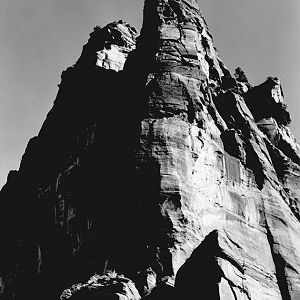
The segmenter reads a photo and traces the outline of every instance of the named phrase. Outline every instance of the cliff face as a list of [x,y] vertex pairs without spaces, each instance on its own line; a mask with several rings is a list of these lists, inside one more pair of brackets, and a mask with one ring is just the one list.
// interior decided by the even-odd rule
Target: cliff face
[[76,64],[64,72],[56,100],[38,136],[29,142],[19,170],[11,172],[1,194],[1,280],[4,299],[164,299],[290,299],[300,299],[300,149],[288,127],[290,120],[279,79],[271,77],[258,87],[251,87],[247,82],[234,79],[219,57],[206,24],[195,0],[145,0],[144,21],[141,33],[136,42],[136,31],[127,24],[120,21],[102,28],[96,27]]

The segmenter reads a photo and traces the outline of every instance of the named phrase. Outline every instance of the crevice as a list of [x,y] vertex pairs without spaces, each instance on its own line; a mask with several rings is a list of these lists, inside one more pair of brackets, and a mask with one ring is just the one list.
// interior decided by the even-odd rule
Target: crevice
[[174,1],[169,1],[169,4],[171,8],[176,15],[179,23],[183,21],[185,20],[183,19],[185,19],[183,15],[182,10],[179,3]]
[[270,247],[271,253],[275,267],[277,283],[282,297],[282,300],[292,300],[289,292],[288,283],[285,272],[285,268],[287,264],[283,257],[282,257],[280,253],[275,252],[273,247],[275,243],[274,240],[273,236],[267,223],[267,221],[265,227],[267,231],[267,239],[269,243]]
[[229,284],[231,290],[234,296],[235,300],[239,300],[238,299],[233,287],[232,288],[231,284]]
[[248,167],[253,172],[257,186],[260,190],[263,189],[264,184],[265,180],[265,176],[264,174],[263,167],[258,156],[253,147],[250,141],[247,140],[246,143],[246,167]]
[[[234,287],[238,289],[244,294],[246,295],[249,300],[251,300],[251,298],[249,292],[243,288],[239,286],[238,286],[233,282],[225,276],[222,277],[228,282],[228,283],[230,287],[232,292],[233,292],[235,299],[236,300],[238,300],[236,293],[234,290]],[[226,300],[225,298],[224,300]]]
[[242,247],[231,239],[227,232],[224,230],[225,233],[227,237],[230,241],[230,242],[236,246],[237,248],[242,249]]
[[267,147],[273,166],[279,179],[282,181],[286,172],[288,168],[289,163],[289,159],[277,148],[267,139],[265,139],[265,143]]
[[221,137],[225,151],[232,156],[238,159],[244,164],[245,162],[246,157],[244,147],[242,140],[235,129],[228,129],[223,132],[222,131]]
[[237,287],[232,281],[225,276],[223,278],[227,281],[230,288],[235,299],[236,300],[238,300],[236,293],[237,292],[235,292],[233,287]]

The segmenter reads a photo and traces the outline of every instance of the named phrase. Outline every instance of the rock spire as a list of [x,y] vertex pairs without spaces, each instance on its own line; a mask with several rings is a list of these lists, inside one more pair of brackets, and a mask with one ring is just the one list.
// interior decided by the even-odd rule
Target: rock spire
[[58,95],[37,137],[30,140],[22,159],[20,169],[9,174],[7,183],[0,192],[1,209],[0,291],[5,299],[172,299],[201,299],[228,300],[235,299],[298,300],[300,295],[300,148],[288,126],[291,120],[285,104],[283,90],[279,79],[271,76],[261,85],[253,87],[244,79],[232,77],[213,45],[212,37],[195,0],[145,0],[143,27],[139,36],[131,26],[121,21],[112,23],[102,28],[96,27],[76,64],[63,72]]

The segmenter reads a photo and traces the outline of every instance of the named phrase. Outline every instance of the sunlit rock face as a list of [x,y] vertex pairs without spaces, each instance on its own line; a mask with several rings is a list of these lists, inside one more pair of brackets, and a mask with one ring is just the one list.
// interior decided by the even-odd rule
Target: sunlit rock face
[[137,31],[127,23],[120,20],[120,21],[111,23],[102,28],[98,26],[95,27],[93,32],[90,34],[90,38],[87,44],[83,47],[83,51],[76,65],[82,68],[90,68],[101,67],[107,69],[118,71],[123,70],[125,62],[129,53],[134,50],[137,33]]
[[60,297],[60,300],[73,299],[96,299],[108,299],[131,300],[140,300],[141,298],[133,282],[129,279],[110,270],[101,276],[97,274],[93,276],[86,282],[72,285],[69,289],[64,290]]
[[[195,0],[145,0],[144,21],[140,36],[135,43],[135,30],[123,22],[112,23],[102,29],[96,28],[77,63],[63,72],[58,95],[38,135],[29,142],[18,171],[12,171],[0,195],[2,204],[1,217],[1,274],[2,292],[7,299],[154,299],[289,300],[300,300],[300,149],[288,126],[290,120],[279,79],[272,77],[256,87],[232,77],[214,48],[211,35]],[[113,279],[106,274],[115,274]]]

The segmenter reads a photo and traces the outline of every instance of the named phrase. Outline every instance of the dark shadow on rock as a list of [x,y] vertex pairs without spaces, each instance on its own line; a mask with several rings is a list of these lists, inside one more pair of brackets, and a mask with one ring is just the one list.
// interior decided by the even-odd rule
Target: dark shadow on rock
[[195,249],[191,256],[180,269],[177,274],[175,283],[176,295],[175,299],[180,299],[193,300],[200,299],[219,300],[219,291],[218,284],[220,281],[223,273],[216,259],[221,256],[222,252],[218,242],[218,231],[212,231],[204,240],[199,247]]

